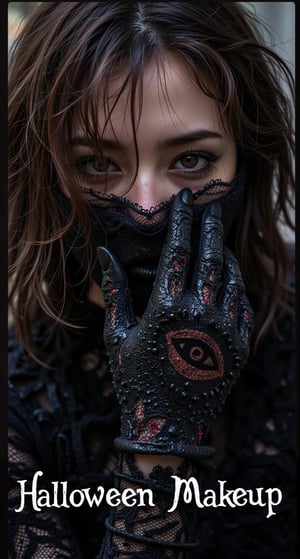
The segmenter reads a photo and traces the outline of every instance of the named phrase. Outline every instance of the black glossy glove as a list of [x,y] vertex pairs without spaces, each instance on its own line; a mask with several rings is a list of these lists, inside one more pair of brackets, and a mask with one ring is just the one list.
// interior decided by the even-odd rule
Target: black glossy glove
[[114,386],[122,411],[121,435],[116,441],[116,446],[123,451],[141,453],[168,454],[191,457],[196,456],[209,456],[214,450],[201,444],[209,422],[221,409],[248,356],[250,339],[253,323],[253,313],[248,301],[237,261],[230,251],[223,247],[223,227],[221,219],[221,205],[217,202],[211,203],[204,211],[198,259],[194,269],[191,284],[187,288],[190,248],[190,235],[193,216],[192,192],[185,188],[175,197],[170,216],[170,223],[166,242],[163,248],[152,294],[143,317],[138,323],[133,314],[126,276],[116,258],[106,248],[98,247],[98,254],[103,273],[102,287],[104,295],[106,314],[104,338],[109,356]]

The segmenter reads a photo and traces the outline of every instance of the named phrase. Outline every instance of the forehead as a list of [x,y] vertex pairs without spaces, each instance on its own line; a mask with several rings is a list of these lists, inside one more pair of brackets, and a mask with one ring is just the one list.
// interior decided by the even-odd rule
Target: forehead
[[[119,134],[120,130],[129,132],[133,127],[132,115],[134,115],[134,125],[137,131],[144,126],[152,130],[154,125],[159,129],[164,126],[185,128],[189,129],[194,120],[199,120],[206,129],[214,128],[222,129],[219,104],[212,96],[208,96],[203,90],[214,90],[203,72],[198,78],[199,85],[193,77],[192,72],[183,61],[171,54],[166,54],[159,61],[153,60],[147,63],[137,81],[134,97],[132,95],[132,79],[126,83],[127,74],[126,69],[109,80],[105,87],[100,85],[95,92],[93,105],[93,122],[97,120],[98,130],[109,130]],[[85,124],[76,117],[73,124],[73,130],[77,132]]]

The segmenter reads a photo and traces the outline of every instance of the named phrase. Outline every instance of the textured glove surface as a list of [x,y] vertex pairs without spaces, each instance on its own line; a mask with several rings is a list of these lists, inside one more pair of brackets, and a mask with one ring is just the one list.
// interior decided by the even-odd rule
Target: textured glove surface
[[175,197],[171,212],[167,239],[163,248],[153,290],[146,311],[139,322],[133,314],[126,276],[117,259],[104,246],[97,249],[103,273],[102,287],[104,295],[106,315],[104,337],[109,357],[114,386],[122,411],[121,435],[116,441],[116,446],[124,451],[191,456],[204,456],[210,453],[208,447],[203,446],[203,436],[210,421],[221,409],[248,356],[250,339],[253,326],[253,313],[245,293],[245,289],[237,261],[227,247],[223,248],[223,229],[220,204],[214,201],[205,209],[199,245],[199,255],[196,263],[190,263],[190,239],[193,216],[192,196],[190,190],[184,189]]

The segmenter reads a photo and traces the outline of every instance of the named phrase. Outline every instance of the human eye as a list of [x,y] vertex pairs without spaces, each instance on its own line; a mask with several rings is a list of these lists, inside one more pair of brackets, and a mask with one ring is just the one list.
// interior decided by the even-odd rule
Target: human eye
[[217,155],[211,153],[199,151],[187,151],[182,154],[174,160],[170,168],[171,171],[191,178],[194,177],[200,178],[203,177],[213,170],[214,166],[213,163],[217,161],[218,157]]
[[92,155],[88,155],[77,158],[75,165],[80,178],[87,182],[98,182],[109,176],[110,174],[117,173],[120,171],[119,167],[111,160],[107,158],[103,157],[99,157]]

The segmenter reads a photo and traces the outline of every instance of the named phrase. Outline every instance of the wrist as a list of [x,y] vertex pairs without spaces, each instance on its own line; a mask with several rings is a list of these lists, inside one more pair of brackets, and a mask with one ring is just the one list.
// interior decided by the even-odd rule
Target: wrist
[[144,475],[148,477],[154,466],[159,465],[165,467],[171,467],[175,472],[182,464],[185,458],[181,457],[172,455],[156,455],[138,454],[134,454],[135,463],[137,467]]

